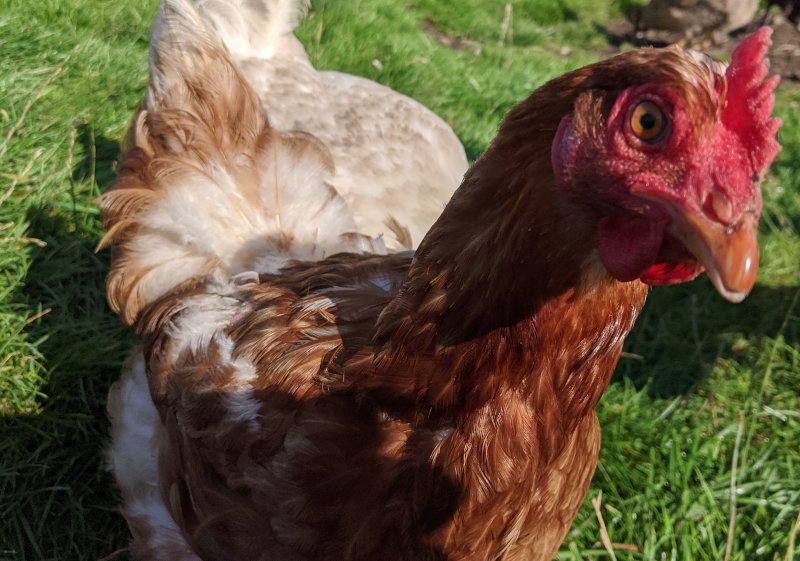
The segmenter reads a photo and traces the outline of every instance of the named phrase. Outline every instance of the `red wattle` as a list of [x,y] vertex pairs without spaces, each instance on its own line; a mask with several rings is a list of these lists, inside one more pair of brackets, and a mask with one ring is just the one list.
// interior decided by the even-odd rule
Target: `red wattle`
[[622,214],[602,218],[598,225],[598,246],[599,256],[606,269],[613,277],[622,282],[628,282],[639,278],[655,263],[662,242],[665,224],[649,216]]
[[640,278],[644,282],[651,285],[668,285],[677,284],[689,281],[695,278],[705,270],[703,266],[694,261],[688,261],[675,264],[660,263],[650,266]]

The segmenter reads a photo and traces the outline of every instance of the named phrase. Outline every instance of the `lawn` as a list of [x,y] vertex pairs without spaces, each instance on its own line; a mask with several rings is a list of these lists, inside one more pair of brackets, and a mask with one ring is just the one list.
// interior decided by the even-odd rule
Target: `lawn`
[[[0,485],[0,561],[126,559],[127,528],[117,511],[118,497],[104,465],[103,450],[107,442],[106,391],[116,377],[131,340],[104,302],[104,281],[109,251],[94,252],[101,234],[95,198],[112,185],[119,142],[146,87],[148,30],[157,6],[153,0],[0,0]],[[800,307],[800,85],[782,84],[775,111],[785,121],[780,136],[784,148],[764,186],[764,213],[760,230],[762,262],[756,288],[745,302],[736,306],[721,300],[705,277],[691,284],[654,290],[628,343],[613,384],[598,407],[605,441],[591,491],[560,552],[560,559],[677,560],[800,560]],[[549,78],[597,59],[607,42],[599,26],[607,17],[618,17],[628,4],[582,0],[516,0],[511,11],[495,0],[316,0],[298,32],[316,66],[370,77],[422,101],[452,124],[473,159],[485,149],[500,119],[512,104]],[[609,550],[601,543],[600,518],[613,544]],[[590,500],[603,493],[596,510]]]

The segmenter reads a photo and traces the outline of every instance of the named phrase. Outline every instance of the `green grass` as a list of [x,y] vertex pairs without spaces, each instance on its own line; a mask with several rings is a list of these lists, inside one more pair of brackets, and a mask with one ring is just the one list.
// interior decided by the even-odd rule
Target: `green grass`
[[[108,429],[104,408],[106,389],[116,377],[130,340],[104,302],[103,286],[109,253],[93,253],[101,232],[93,200],[111,185],[118,144],[146,84],[147,35],[157,3],[128,0],[0,0],[0,427],[0,560],[99,560],[126,546],[127,533],[102,456]],[[630,339],[616,377],[598,409],[604,436],[600,464],[587,500],[562,548],[561,559],[724,559],[730,534],[731,560],[800,560],[800,536],[796,536],[800,510],[800,270],[800,88],[783,86],[775,110],[785,123],[780,135],[784,148],[764,188],[764,215],[761,228],[762,263],[756,288],[744,303],[735,307],[720,299],[707,280],[654,290]],[[370,77],[423,101],[452,124],[473,159],[485,148],[502,116],[511,105],[547,79],[595,59],[605,40],[597,25],[621,12],[620,4],[572,0],[518,0],[508,16],[503,3],[490,0],[318,0],[298,32],[316,65]],[[612,557],[601,544],[598,519],[590,499],[603,492],[600,510],[612,542],[638,547],[638,553],[617,547]],[[424,31],[427,27],[461,43],[461,50],[447,48]]]

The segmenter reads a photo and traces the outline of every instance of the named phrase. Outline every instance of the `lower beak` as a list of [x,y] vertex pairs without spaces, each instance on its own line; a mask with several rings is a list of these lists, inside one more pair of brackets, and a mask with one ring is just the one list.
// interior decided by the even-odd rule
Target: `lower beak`
[[756,232],[758,220],[755,212],[745,212],[737,222],[727,227],[699,213],[689,213],[672,216],[675,220],[672,227],[676,236],[705,268],[714,286],[723,297],[734,303],[742,302],[754,286],[759,262],[759,252]]

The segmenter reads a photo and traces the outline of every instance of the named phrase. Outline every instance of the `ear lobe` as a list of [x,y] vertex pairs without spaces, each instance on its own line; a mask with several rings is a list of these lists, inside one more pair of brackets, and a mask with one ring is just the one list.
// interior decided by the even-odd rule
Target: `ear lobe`
[[577,144],[575,141],[576,138],[573,114],[568,114],[561,120],[551,147],[551,165],[558,185],[564,193],[568,193],[572,180],[572,175],[570,172],[573,166],[571,164],[574,157],[574,149]]

